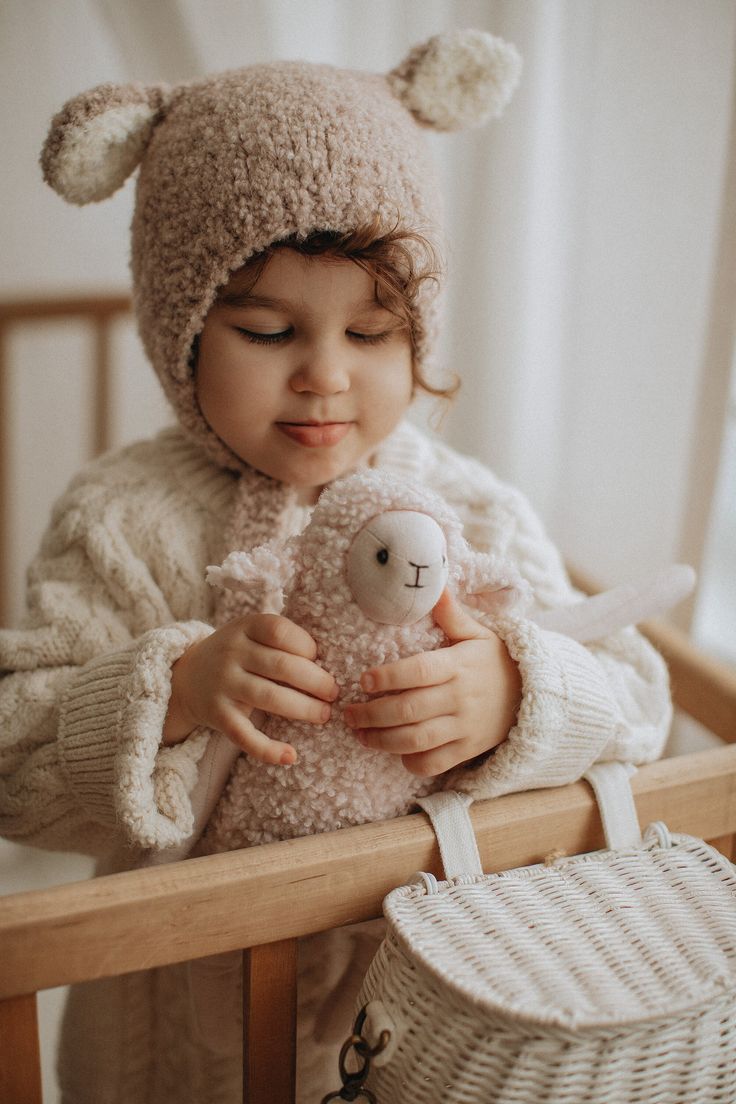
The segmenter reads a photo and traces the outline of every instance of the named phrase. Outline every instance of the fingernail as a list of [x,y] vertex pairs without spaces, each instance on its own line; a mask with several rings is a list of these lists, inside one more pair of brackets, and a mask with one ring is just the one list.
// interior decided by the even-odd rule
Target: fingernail
[[353,710],[348,708],[343,712],[343,717],[346,723],[351,726],[355,725],[355,716]]
[[354,735],[358,741],[362,746],[367,746],[367,741],[365,732],[362,730],[355,730]]
[[364,673],[361,677],[361,685],[364,690],[368,692],[374,691],[375,683],[375,679],[373,675],[369,673]]
[[323,723],[330,719],[331,713],[331,709],[329,705],[324,705],[321,711],[321,719]]
[[293,765],[296,761],[296,756],[293,750],[285,750],[282,754],[280,761],[280,764],[284,766],[289,766]]

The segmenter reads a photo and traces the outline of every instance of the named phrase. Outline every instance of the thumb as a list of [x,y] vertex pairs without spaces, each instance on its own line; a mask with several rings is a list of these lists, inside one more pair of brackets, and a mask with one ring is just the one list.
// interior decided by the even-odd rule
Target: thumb
[[472,639],[487,638],[492,635],[491,631],[484,626],[464,609],[453,595],[446,588],[433,610],[435,622],[445,633],[450,640],[454,642]]

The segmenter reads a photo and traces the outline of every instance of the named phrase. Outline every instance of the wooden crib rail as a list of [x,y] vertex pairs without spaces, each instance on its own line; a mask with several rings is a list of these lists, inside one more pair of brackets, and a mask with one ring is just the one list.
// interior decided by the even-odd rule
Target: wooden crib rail
[[[0,1023],[25,1021],[23,1050],[3,1044],[0,1059],[0,1100],[36,1104],[41,1100],[37,1083],[28,1088],[27,1056],[37,1051],[31,993],[46,988],[190,959],[245,947],[244,1015],[246,1026],[245,1066],[248,1104],[292,1104],[294,1097],[296,958],[295,937],[380,915],[382,897],[419,868],[441,874],[435,837],[423,813],[395,820],[73,884],[0,898]],[[603,841],[597,808],[587,783],[578,783],[560,788],[512,795],[477,803],[471,810],[484,868],[490,871],[541,861],[551,849],[574,853],[598,849]],[[725,747],[649,764],[632,779],[640,822],[663,819],[671,829],[706,837],[729,853],[736,826],[736,747]]]

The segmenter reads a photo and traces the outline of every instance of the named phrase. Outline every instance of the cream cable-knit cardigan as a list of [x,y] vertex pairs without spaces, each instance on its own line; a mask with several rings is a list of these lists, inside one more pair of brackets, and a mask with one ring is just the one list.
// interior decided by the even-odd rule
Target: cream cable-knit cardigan
[[[224,557],[223,536],[233,505],[238,480],[211,464],[177,428],[94,462],[76,478],[54,509],[51,524],[29,574],[29,611],[23,627],[0,634],[0,831],[9,838],[55,849],[72,849],[100,856],[102,871],[134,865],[146,849],[159,849],[184,839],[191,826],[190,793],[207,736],[202,734],[169,749],[160,746],[172,664],[187,647],[212,631],[215,595],[204,581],[204,567]],[[446,782],[480,797],[571,782],[599,757],[645,762],[661,754],[671,717],[666,670],[659,656],[632,628],[590,648],[521,620],[504,626],[503,637],[522,674],[523,696],[516,724],[505,743],[479,767],[455,771]],[[216,1053],[200,1045],[183,989],[184,967],[170,967],[76,988],[66,1019],[62,1066],[65,1101],[123,1102],[226,1101],[236,1098],[239,1067],[236,1042]],[[460,515],[470,544],[515,561],[541,608],[567,603],[573,596],[559,557],[524,498],[479,464],[427,439],[406,423],[377,451],[374,464],[422,481],[445,497]],[[318,990],[345,966],[337,947],[354,949],[361,936],[342,932],[331,937],[328,961],[320,961],[316,949],[303,957],[303,975],[315,974],[304,990],[320,1035],[327,1036]],[[227,805],[238,801],[237,775],[207,837],[207,849],[228,849]],[[287,501],[278,523],[282,533],[297,531],[306,521],[306,511]],[[239,1002],[231,984],[234,1041],[238,1036]],[[314,1065],[317,1048],[301,1064]]]

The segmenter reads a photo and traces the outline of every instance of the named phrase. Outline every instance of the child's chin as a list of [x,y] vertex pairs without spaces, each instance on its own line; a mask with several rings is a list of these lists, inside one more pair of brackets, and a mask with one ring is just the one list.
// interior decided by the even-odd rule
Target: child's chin
[[308,454],[301,463],[277,464],[269,464],[258,467],[263,473],[281,482],[299,489],[319,488],[351,472],[357,465],[358,459],[352,456],[319,457]]

